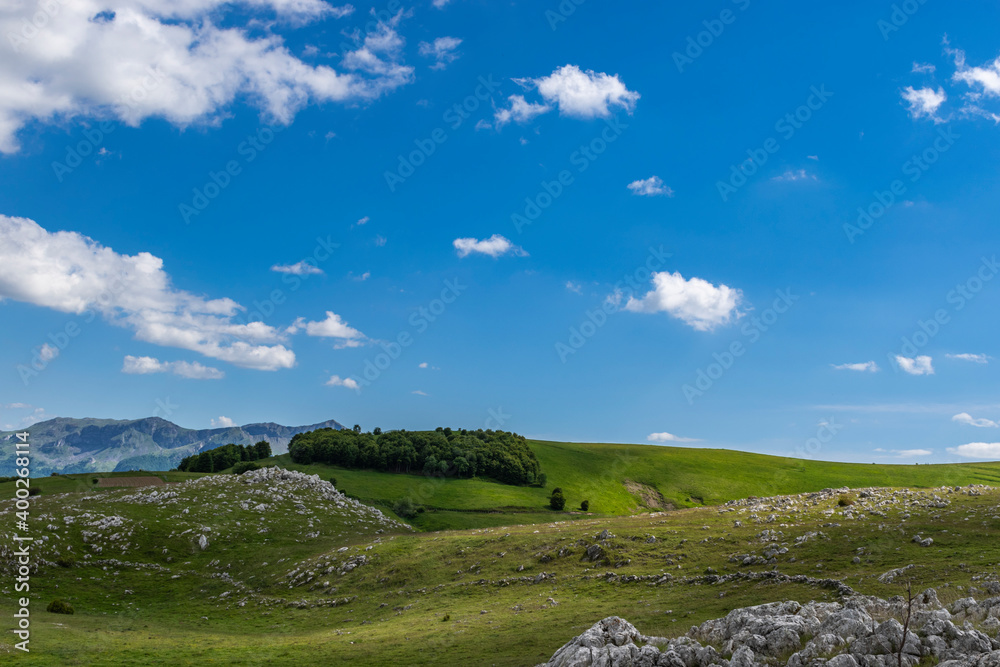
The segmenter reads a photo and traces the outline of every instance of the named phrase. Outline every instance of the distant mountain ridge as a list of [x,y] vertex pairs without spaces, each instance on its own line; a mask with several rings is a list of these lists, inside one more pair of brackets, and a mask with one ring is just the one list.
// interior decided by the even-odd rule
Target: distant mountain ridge
[[[298,433],[324,428],[343,429],[343,425],[334,420],[306,426],[289,427],[269,422],[210,429],[187,429],[157,416],[134,420],[54,418],[17,431],[28,431],[31,448],[31,476],[36,477],[54,473],[76,473],[131,470],[166,470],[174,468],[183,457],[230,443],[246,445],[267,439],[275,454],[286,452],[291,438]],[[0,476],[12,475],[14,470],[14,431],[0,432]]]

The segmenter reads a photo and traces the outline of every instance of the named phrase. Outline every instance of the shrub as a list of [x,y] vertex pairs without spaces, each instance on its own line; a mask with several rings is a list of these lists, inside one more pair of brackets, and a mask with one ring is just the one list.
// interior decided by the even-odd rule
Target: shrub
[[69,556],[67,557],[60,557],[55,561],[58,566],[65,568],[70,568],[74,566],[76,561],[74,557]]
[[46,611],[51,613],[66,614],[75,614],[73,607],[67,602],[61,599],[55,599],[47,605]]
[[239,475],[249,471],[258,470],[262,467],[255,462],[251,461],[242,461],[235,464],[232,469],[232,474]]
[[98,478],[92,478],[91,483],[96,485],[97,483],[98,485]]
[[36,496],[41,494],[41,489],[37,487],[30,487],[29,490],[29,496]]
[[855,502],[854,498],[846,495],[841,495],[838,501],[838,506],[844,507],[853,505]]
[[450,614],[446,614],[441,620],[442,622],[446,622],[450,620]]
[[410,519],[414,518],[419,513],[423,511],[423,508],[417,506],[408,498],[404,498],[396,503],[393,508],[393,511],[398,515],[405,518]]
[[589,509],[589,501],[587,500],[583,500],[580,506],[580,509],[585,512],[590,510]]
[[337,481],[335,477],[330,477],[328,481],[331,485],[336,486]]
[[563,510],[566,502],[563,494],[561,488],[557,487],[553,491],[550,497],[549,502],[551,509],[558,511]]
[[536,483],[538,487],[544,488],[547,483],[547,477],[546,473],[539,473],[536,477]]

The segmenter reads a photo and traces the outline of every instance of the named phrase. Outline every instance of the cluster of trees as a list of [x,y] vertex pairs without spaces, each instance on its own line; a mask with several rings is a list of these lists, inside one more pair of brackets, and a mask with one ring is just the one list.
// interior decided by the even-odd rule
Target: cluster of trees
[[362,433],[358,426],[351,430],[322,429],[293,436],[289,446],[289,453],[293,462],[303,464],[316,462],[327,463],[349,468],[360,468],[401,473],[422,473],[427,475],[465,477],[484,476],[512,485],[546,484],[545,474],[541,472],[540,465],[523,436],[509,432],[489,430],[454,430],[440,427],[434,432],[412,432],[403,430],[383,432],[376,428],[372,433]]
[[272,451],[269,443],[262,440],[253,445],[242,446],[244,445],[229,444],[186,457],[180,461],[176,470],[190,472],[215,472],[224,470],[244,461],[255,461],[271,457]]

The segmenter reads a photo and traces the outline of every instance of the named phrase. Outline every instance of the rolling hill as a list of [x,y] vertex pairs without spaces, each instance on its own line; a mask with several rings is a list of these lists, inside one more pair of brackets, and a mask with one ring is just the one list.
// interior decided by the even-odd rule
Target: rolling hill
[[[183,456],[229,443],[248,445],[266,439],[276,453],[286,451],[288,443],[295,434],[320,428],[344,428],[334,420],[306,426],[289,427],[273,423],[259,423],[215,429],[187,429],[158,417],[135,420],[54,418],[23,429],[28,432],[32,453],[32,476],[39,476],[54,473],[77,473],[142,469],[151,470],[167,470],[175,467]],[[0,477],[13,474],[13,447],[1,447],[0,452]],[[14,432],[0,432],[0,444],[14,439]]]

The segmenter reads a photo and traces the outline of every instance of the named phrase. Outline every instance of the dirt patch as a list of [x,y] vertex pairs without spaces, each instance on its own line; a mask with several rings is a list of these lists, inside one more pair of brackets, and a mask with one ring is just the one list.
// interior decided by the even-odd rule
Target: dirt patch
[[676,507],[664,498],[660,492],[652,486],[626,479],[623,483],[627,491],[635,497],[643,507],[652,509],[663,510],[672,510]]
[[163,480],[157,477],[125,477],[99,478],[97,486],[100,488],[113,487],[133,487],[156,486],[164,486],[165,484]]

